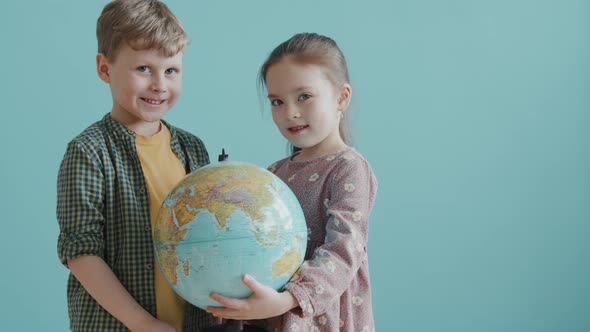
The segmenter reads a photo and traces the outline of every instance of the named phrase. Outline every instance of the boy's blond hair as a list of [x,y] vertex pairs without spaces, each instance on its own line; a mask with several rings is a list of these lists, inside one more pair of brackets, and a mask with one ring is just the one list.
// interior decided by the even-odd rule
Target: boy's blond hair
[[97,22],[98,52],[104,54],[110,62],[114,61],[121,46],[126,43],[135,50],[154,49],[161,51],[164,56],[172,56],[184,50],[189,42],[188,38],[179,20],[164,3],[156,0],[115,0],[105,6]]

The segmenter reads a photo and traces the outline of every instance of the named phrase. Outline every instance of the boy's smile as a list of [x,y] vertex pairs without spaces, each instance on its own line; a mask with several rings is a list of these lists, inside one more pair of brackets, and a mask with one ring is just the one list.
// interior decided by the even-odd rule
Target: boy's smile
[[142,100],[146,102],[151,105],[160,105],[165,101],[163,100],[156,100],[144,98],[139,98]]
[[182,84],[181,71],[183,54],[182,52],[170,57],[166,57],[156,50],[135,50],[125,43],[116,54],[114,61],[110,61],[102,54],[97,54],[97,64],[99,76],[110,85],[113,101],[112,117],[137,133],[143,135],[149,136],[158,132],[160,127],[160,120],[164,115],[176,102],[181,93]]

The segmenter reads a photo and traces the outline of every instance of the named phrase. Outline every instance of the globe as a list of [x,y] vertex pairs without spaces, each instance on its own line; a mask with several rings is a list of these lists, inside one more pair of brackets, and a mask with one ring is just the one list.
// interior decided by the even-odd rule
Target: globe
[[241,276],[247,273],[266,285],[278,290],[288,281],[302,263],[307,243],[307,228],[302,210],[296,197],[286,184],[271,172],[252,164],[230,161],[203,167],[187,175],[166,197],[159,211],[154,227],[154,238],[155,256],[167,281],[180,296],[197,307],[204,309],[209,306],[221,306],[208,297],[212,292],[235,298],[246,298],[253,292],[241,282]]

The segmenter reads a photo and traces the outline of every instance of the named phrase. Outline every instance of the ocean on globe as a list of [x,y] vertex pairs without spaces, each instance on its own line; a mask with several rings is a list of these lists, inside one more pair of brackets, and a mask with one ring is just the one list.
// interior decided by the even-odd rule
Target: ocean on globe
[[307,229],[304,216],[298,200],[286,184],[272,173],[255,165],[241,162],[227,161],[203,167],[187,175],[170,193],[163,202],[154,226],[154,243],[156,258],[165,277],[174,290],[187,301],[200,308],[221,305],[208,297],[213,292],[229,297],[246,298],[253,292],[240,281],[243,274],[250,274],[261,283],[279,290],[291,277],[303,262],[307,243]]

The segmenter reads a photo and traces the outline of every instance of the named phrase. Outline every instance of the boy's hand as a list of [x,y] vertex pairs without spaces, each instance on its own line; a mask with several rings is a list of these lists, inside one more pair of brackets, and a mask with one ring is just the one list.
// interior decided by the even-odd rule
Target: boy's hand
[[68,261],[68,266],[73,274],[90,294],[99,304],[131,330],[135,331],[174,332],[176,328],[166,323],[158,320],[137,303],[124,287],[106,263],[99,256],[82,256]]
[[216,307],[208,307],[206,311],[217,317],[239,320],[263,319],[280,315],[298,306],[296,299],[287,291],[279,293],[272,288],[259,283],[252,277],[248,275],[243,275],[242,280],[246,286],[250,288],[253,292],[251,296],[245,299],[238,299],[225,297],[214,293],[209,296],[213,299],[221,304],[226,308]]
[[151,316],[150,315],[151,319],[143,321],[132,329],[133,331],[160,332],[176,332],[176,329],[171,325],[163,321],[157,319]]

